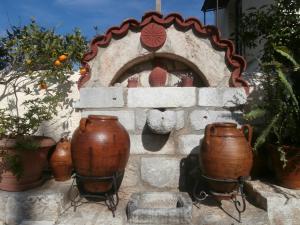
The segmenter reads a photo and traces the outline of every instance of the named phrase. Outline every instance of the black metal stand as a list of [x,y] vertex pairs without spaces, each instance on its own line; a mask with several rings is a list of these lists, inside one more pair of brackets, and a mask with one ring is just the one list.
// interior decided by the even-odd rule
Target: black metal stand
[[[99,201],[104,201],[104,202],[107,207],[112,213],[113,217],[115,217],[115,213],[119,200],[117,182],[117,178],[122,175],[118,173],[116,173],[112,176],[106,177],[93,177],[81,176],[77,174],[73,175],[73,180],[72,184],[70,188],[70,192],[71,207],[74,207],[74,211],[76,211],[77,207],[83,204],[91,203],[92,202],[86,199],[91,199]],[[90,193],[86,192],[79,187],[78,182],[84,181],[85,180],[101,182],[106,182],[111,181],[112,183],[112,188],[108,192],[102,193]]]
[[[239,215],[238,222],[242,223],[241,222],[241,215],[246,209],[246,203],[244,191],[244,182],[250,178],[248,177],[240,177],[237,179],[219,179],[213,178],[203,175],[202,176],[203,178],[208,181],[222,182],[225,183],[235,183],[237,186],[237,190],[234,191],[230,193],[217,193],[217,192],[201,190],[199,194],[196,193],[200,183],[200,181],[198,181],[194,187],[193,192],[193,196],[196,200],[199,203],[204,200],[209,196],[217,196],[223,198],[229,198],[233,201],[235,208],[237,211]],[[237,199],[237,196],[241,196],[241,200]]]

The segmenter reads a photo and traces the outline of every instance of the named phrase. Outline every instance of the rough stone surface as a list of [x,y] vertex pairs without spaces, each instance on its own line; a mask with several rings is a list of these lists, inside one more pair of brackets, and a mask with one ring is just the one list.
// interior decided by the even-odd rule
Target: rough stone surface
[[246,202],[246,208],[245,212],[241,214],[241,220],[239,223],[239,216],[232,201],[223,200],[220,203],[209,197],[203,201],[199,204],[194,205],[193,212],[193,223],[191,224],[198,225],[223,225],[221,224],[228,225],[269,225],[268,217],[266,212],[262,209],[256,207],[247,201]]
[[178,187],[180,170],[179,172],[180,164],[180,160],[175,158],[158,157],[154,157],[148,158],[143,157],[141,160],[141,179],[145,182],[149,184],[154,187],[161,188],[168,188],[166,187],[174,188]]
[[152,131],[153,132],[157,134],[166,134],[170,133],[175,127],[177,122],[176,118],[177,119],[176,113],[177,112],[168,110],[163,112],[159,110],[153,109],[154,110],[149,110],[147,114],[147,124]]
[[118,206],[115,217],[113,217],[112,212],[108,210],[106,206],[102,204],[93,203],[83,204],[78,207],[74,213],[73,207],[67,208],[66,210],[56,222],[55,225],[99,225],[123,225],[126,217],[124,207],[125,209],[125,205],[122,201]]
[[171,87],[153,87],[151,88],[132,88],[128,89],[128,107],[157,108],[191,107],[196,105],[196,88],[190,87],[185,88]]
[[147,119],[147,110],[145,109],[139,109],[139,108],[135,110],[135,119],[136,129],[139,130],[143,130],[145,128]]
[[[1,212],[0,224],[15,225],[15,224],[46,225],[52,224],[61,225],[96,225],[100,224],[107,225],[134,225],[127,221],[126,212],[126,206],[132,194],[141,192],[141,187],[138,185],[126,187],[122,184],[119,191],[120,201],[116,211],[116,217],[114,218],[111,213],[104,204],[100,203],[99,204],[91,202],[79,206],[75,211],[70,205],[67,192],[70,188],[71,182],[59,182],[49,181],[41,187],[30,191],[16,193],[0,192],[0,200]],[[193,221],[189,224],[198,225],[241,224],[254,225],[269,225],[267,212],[262,209],[254,207],[251,203],[247,202],[246,212],[242,214],[242,223],[237,222],[238,215],[231,201],[222,201],[221,208],[219,208],[215,201],[205,201],[193,206]],[[142,205],[153,209],[160,207],[167,210],[170,206],[174,206],[175,201],[170,200],[162,201],[166,198],[159,197],[159,201],[153,201],[158,198],[148,198]],[[64,197],[62,204],[62,210],[58,210],[53,214],[55,210],[52,203],[42,195],[51,195],[51,193],[61,193]],[[22,199],[25,201],[19,202],[19,208],[12,209],[8,212],[3,209],[7,204],[8,197],[18,196],[18,199]],[[40,202],[44,198],[43,205],[36,205],[34,201],[31,201],[31,205],[27,204],[30,198],[21,198],[24,196],[30,196],[32,193],[35,197],[40,196]],[[8,214],[14,215],[15,220],[4,223],[5,219],[1,216]],[[277,215],[285,218],[292,215],[284,216],[285,211],[280,212],[282,201],[277,206],[278,210]],[[290,224],[281,221],[272,224]],[[162,165],[166,162],[162,159],[161,163]],[[296,212],[300,207],[295,207]],[[297,222],[298,217],[293,217]],[[160,157],[155,161],[160,161]],[[293,193],[289,191],[289,195]]]
[[189,135],[180,135],[178,138],[178,151],[179,153],[184,155],[193,154],[198,154],[200,150],[201,144],[204,136],[203,134],[201,135],[187,134]]
[[123,107],[124,105],[123,88],[121,87],[99,87],[95,88],[81,88],[80,91],[80,101],[75,104],[75,108],[79,109],[86,108],[100,108],[119,107]]
[[204,110],[195,110],[191,112],[190,117],[190,122],[194,130],[200,130],[205,128],[207,124],[210,124],[216,122],[229,122],[238,123],[238,124],[242,122],[242,112],[238,111],[232,112],[228,111],[224,111]]
[[246,184],[245,189],[249,197],[253,200],[255,204],[267,211],[268,217],[271,225],[282,225],[280,224],[289,225],[300,225],[300,190],[293,190],[285,188],[272,184],[264,182],[258,181],[248,181]]
[[55,223],[55,221],[22,221],[20,225],[54,225]]
[[130,135],[131,146],[130,150],[130,154],[174,154],[175,152],[175,146],[173,138],[168,135],[148,134],[144,134],[142,135]]
[[190,224],[192,220],[192,201],[187,193],[173,192],[144,192],[142,193],[136,193],[132,195],[127,205],[127,209],[126,209],[129,222],[135,224],[157,224],[161,225],[174,224],[178,224],[182,225],[186,224]]
[[5,223],[10,225],[19,224],[24,220],[37,221],[52,221],[57,219],[62,211],[66,203],[66,197],[70,186],[70,182],[65,182],[61,184],[51,181],[38,188],[23,192],[19,192],[13,193],[1,191],[0,193],[1,203],[1,208],[5,210],[1,214],[1,220],[5,221]]
[[128,162],[125,170],[125,174],[122,182],[122,186],[126,187],[130,187],[135,186],[139,183],[140,171],[140,167],[139,160],[140,162],[139,158],[131,155]]
[[245,92],[244,88],[224,88],[226,87],[220,88],[209,87],[207,88],[199,88],[198,97],[198,105],[201,106],[206,106],[227,107],[232,107],[240,105],[245,104],[247,100],[247,96]]
[[126,129],[130,131],[134,131],[135,129],[135,118],[134,111],[130,110],[112,111],[106,111],[88,110],[84,110],[82,113],[82,117],[86,117],[89,115],[108,115],[117,116],[119,120],[119,121]]
[[[213,48],[208,38],[200,38],[193,33],[192,29],[185,32],[179,31],[173,26],[172,26],[167,29],[167,39],[164,45],[156,52],[162,54],[166,53],[170,54],[174,57],[178,56],[181,60],[184,59],[194,65],[197,70],[201,71],[209,86],[228,86],[231,71],[226,64],[225,59],[225,51],[220,51]],[[123,72],[130,67],[130,62],[142,57],[146,59],[152,56],[149,51],[142,47],[140,40],[140,33],[129,31],[126,36],[118,40],[112,39],[110,45],[104,49],[103,48],[99,50],[97,56],[88,63],[91,67],[91,79],[84,85],[92,87],[96,85],[109,86],[116,80],[120,74],[120,68]]]
[[176,125],[176,130],[180,130],[180,129],[184,128],[185,124],[185,114],[184,110],[178,110],[180,111],[176,111],[176,122],[177,120]]

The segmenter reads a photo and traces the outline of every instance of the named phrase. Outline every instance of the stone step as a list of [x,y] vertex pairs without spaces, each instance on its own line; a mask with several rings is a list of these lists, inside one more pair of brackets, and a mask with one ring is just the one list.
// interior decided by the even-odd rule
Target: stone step
[[245,190],[247,194],[256,205],[261,208],[265,210],[267,213],[270,224],[275,225],[279,224],[290,225],[300,225],[300,190],[294,190],[281,187],[274,184],[257,180],[252,181],[247,181],[245,185]]
[[70,181],[66,182],[55,182],[54,180],[50,180],[45,183],[41,186],[37,188],[28,191],[20,192],[12,192],[0,191],[0,220],[4,221],[5,224],[14,225],[20,225],[22,222],[26,224],[31,224],[25,221],[55,221],[63,210],[68,202],[68,191],[70,187]]
[[[227,225],[231,224],[254,225],[269,225],[267,212],[262,209],[256,207],[247,201],[247,207],[241,218],[241,223],[238,222],[238,214],[232,202],[228,201],[222,201],[221,207],[217,205],[215,201],[209,199],[202,203],[193,205],[192,214],[192,221],[191,225],[218,225],[222,224]],[[126,212],[126,206],[132,194],[140,191],[133,189],[124,190],[121,186],[120,195],[120,202],[117,208],[116,217],[113,218],[112,214],[105,205],[93,203],[80,205],[75,212],[72,207],[68,208],[59,218],[56,223],[56,225],[95,225],[99,224],[108,225],[135,225],[137,224],[128,222]],[[160,223],[152,223],[147,225],[152,225],[156,224],[163,225]]]
[[20,225],[54,225],[55,223],[55,221],[22,221]]

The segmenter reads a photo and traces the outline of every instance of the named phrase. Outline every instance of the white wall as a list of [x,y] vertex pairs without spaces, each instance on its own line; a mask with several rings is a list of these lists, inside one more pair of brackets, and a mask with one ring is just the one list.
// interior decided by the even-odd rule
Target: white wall
[[[74,108],[70,107],[68,109],[60,110],[57,116],[50,121],[44,122],[40,127],[36,135],[41,135],[48,136],[53,138],[57,141],[64,135],[68,133],[71,135],[78,125],[82,113],[75,112]],[[69,97],[77,101],[79,98],[79,91],[76,83],[80,76],[79,72],[77,72],[71,76],[71,80],[74,81],[74,84],[69,95]],[[23,93],[18,93],[18,99],[20,114],[24,113],[24,108],[21,103],[30,98]],[[9,98],[4,98],[0,103],[0,108],[6,108],[8,103]],[[0,87],[0,94],[2,94],[4,87],[2,84]],[[9,97],[14,99],[14,96]],[[10,112],[13,113],[15,112]]]
[[[236,18],[235,13],[235,4],[236,0],[231,0],[228,5],[227,8],[220,10],[219,15],[219,30],[220,28],[222,38],[230,39],[230,35],[234,32],[235,32],[235,21],[240,18]],[[246,48],[245,51],[244,57],[246,58],[248,64],[247,71],[250,72],[255,72],[259,71],[259,65],[258,60],[261,56],[261,52],[263,48],[263,43],[259,45],[258,44],[257,48],[253,49]],[[275,0],[259,0],[261,1],[253,0],[242,0],[242,13],[246,13],[248,8],[252,7],[256,7],[258,8],[264,5],[268,4],[272,4]]]

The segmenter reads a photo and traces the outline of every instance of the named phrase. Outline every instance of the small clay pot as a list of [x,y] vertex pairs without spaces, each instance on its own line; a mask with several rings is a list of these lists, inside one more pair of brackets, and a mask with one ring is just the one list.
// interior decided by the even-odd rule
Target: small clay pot
[[130,78],[128,79],[128,83],[127,87],[129,88],[133,88],[138,87],[138,78]]
[[185,76],[183,77],[182,77],[181,81],[182,87],[193,87],[193,83],[194,81],[193,77],[189,77]]
[[65,181],[70,179],[72,174],[72,167],[71,148],[71,144],[69,140],[65,138],[62,138],[57,145],[55,150],[51,156],[50,161],[50,165],[53,172],[53,175],[56,181]]
[[149,83],[151,87],[158,87],[165,86],[167,79],[167,71],[162,68],[158,66],[152,70],[152,71],[149,76]]

